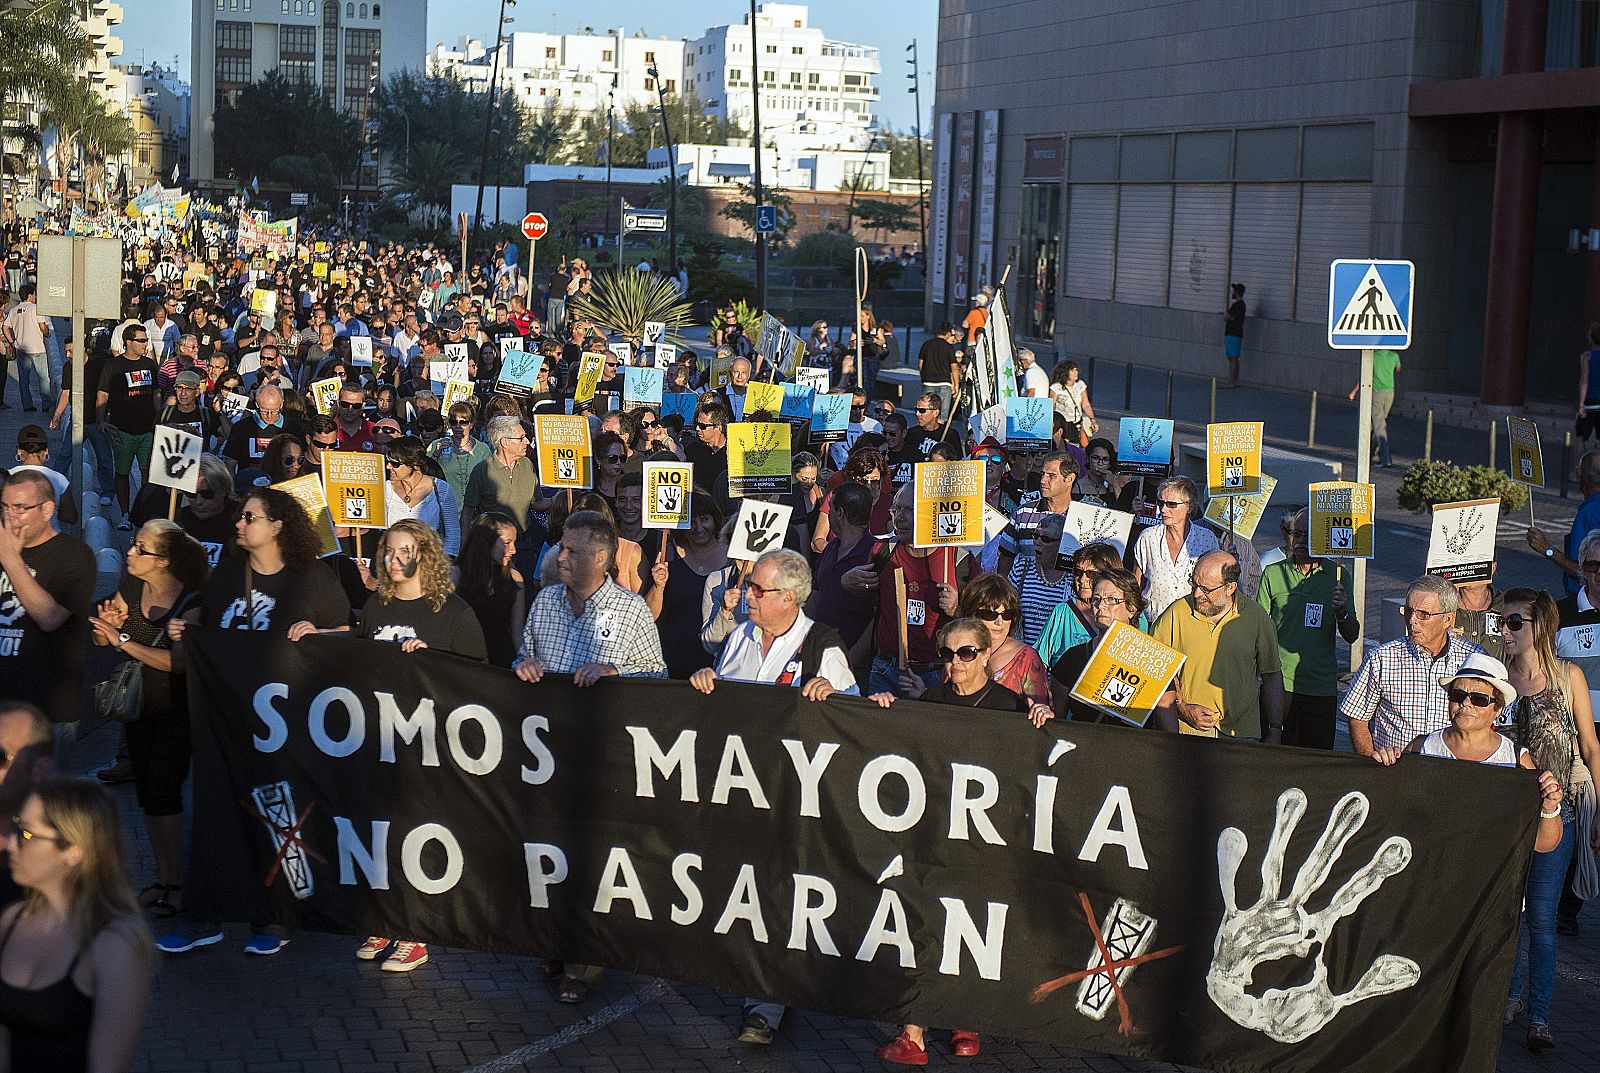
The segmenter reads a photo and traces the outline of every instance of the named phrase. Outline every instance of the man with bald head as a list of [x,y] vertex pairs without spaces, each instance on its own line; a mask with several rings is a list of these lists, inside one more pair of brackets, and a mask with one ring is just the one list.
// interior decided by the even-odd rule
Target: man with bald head
[[1156,720],[1165,729],[1186,733],[1260,740],[1277,745],[1282,737],[1284,695],[1277,636],[1269,616],[1255,601],[1238,599],[1239,563],[1232,554],[1219,550],[1206,553],[1195,562],[1189,595],[1172,603],[1156,622],[1151,636],[1186,656],[1184,665],[1156,708]]
[[286,419],[283,410],[283,394],[279,388],[267,383],[255,392],[255,410],[247,410],[236,420],[229,434],[224,451],[224,456],[236,466],[259,466],[273,437],[286,432],[304,436],[305,428],[299,421]]

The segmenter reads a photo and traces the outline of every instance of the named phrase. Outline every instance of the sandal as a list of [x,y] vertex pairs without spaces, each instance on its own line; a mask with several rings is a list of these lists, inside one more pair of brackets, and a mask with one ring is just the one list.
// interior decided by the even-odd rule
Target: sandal
[[[148,909],[150,906],[163,899],[167,889],[166,885],[158,883],[152,883],[141,889],[136,896],[137,900],[142,908]],[[146,896],[154,892],[158,896],[147,901]]]
[[176,917],[181,910],[181,905],[175,905],[170,899],[170,895],[182,892],[183,886],[176,884],[164,886],[165,892],[162,897],[151,903],[146,907],[153,917],[160,919],[170,919]]
[[589,988],[583,981],[569,977],[562,980],[556,992],[556,1001],[567,1004],[579,1004],[588,997]]
[[538,976],[544,981],[552,981],[562,976],[564,972],[564,963],[558,960],[546,958],[542,960],[537,969]]

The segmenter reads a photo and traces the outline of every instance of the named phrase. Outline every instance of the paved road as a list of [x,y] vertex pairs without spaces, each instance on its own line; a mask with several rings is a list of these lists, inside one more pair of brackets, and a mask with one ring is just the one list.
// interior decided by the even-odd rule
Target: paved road
[[[700,987],[612,973],[583,1007],[558,1005],[537,977],[534,960],[436,948],[429,963],[411,974],[386,974],[352,957],[357,938],[299,933],[281,955],[250,959],[239,953],[245,934],[235,927],[223,945],[165,961],[135,1069],[163,1073],[226,1071],[324,1073],[541,1069],[707,1071],[747,1069],[761,1073],[830,1073],[883,1068],[870,1052],[890,1034],[886,1025],[792,1012],[774,1046],[757,1049],[735,1043],[738,1002]],[[1600,1069],[1600,913],[1590,911],[1580,938],[1562,938],[1553,1021],[1559,1049],[1537,1060],[1523,1047],[1520,1028],[1508,1029],[1498,1068],[1504,1073]],[[1421,569],[1426,520],[1400,511],[1393,497],[1404,465],[1420,454],[1422,431],[1415,422],[1393,421],[1397,469],[1375,472],[1380,514],[1379,556],[1371,575],[1373,596],[1394,595]],[[982,1056],[963,1062],[971,1067],[1076,1071],[1168,1070],[1176,1067],[1024,1042],[986,1038]],[[1266,419],[1269,442],[1288,447],[1305,444],[1305,403],[1296,397],[1250,389],[1219,393],[1218,419]],[[1324,403],[1319,418],[1319,454],[1351,464],[1354,407]],[[1503,537],[1500,576],[1501,585],[1555,583],[1544,562]],[[1183,434],[1197,435],[1208,414],[1209,384],[1180,378],[1175,383],[1174,410]],[[109,760],[116,744],[114,727],[89,728],[73,754],[73,769],[88,772]],[[1487,455],[1482,434],[1436,429],[1435,456],[1477,461]],[[1092,387],[1103,417],[1115,418],[1122,396],[1121,369],[1101,368]],[[1577,502],[1547,494],[1536,497],[1536,516],[1553,531],[1565,531]],[[1166,379],[1142,373],[1135,379],[1135,410],[1147,414],[1163,411]],[[149,877],[149,854],[139,823],[128,824],[134,878],[141,886]],[[0,450],[8,456],[27,414],[0,411]],[[126,816],[136,815],[131,787],[117,788]],[[940,1036],[935,1036],[934,1065],[951,1061]],[[1257,546],[1266,547],[1275,534],[1265,524]]]

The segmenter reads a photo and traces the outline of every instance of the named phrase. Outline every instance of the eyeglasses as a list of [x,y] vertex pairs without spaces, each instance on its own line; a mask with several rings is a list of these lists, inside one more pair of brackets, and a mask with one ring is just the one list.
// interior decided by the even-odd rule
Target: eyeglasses
[[502,440],[508,442],[526,442],[526,436],[522,434],[502,437]]
[[24,845],[36,841],[51,842],[61,849],[69,848],[72,843],[58,835],[47,835],[32,831],[23,826],[20,816],[12,816],[11,821],[11,829],[14,836]]
[[1430,612],[1408,606],[1402,606],[1401,612],[1402,618],[1408,620],[1415,617],[1425,622],[1436,617],[1454,616],[1452,612]]
[[1191,587],[1192,591],[1208,596],[1226,586],[1230,582],[1225,581],[1216,585],[1208,587],[1201,584],[1196,580],[1191,580]]
[[337,449],[338,444],[337,438],[329,440],[319,440],[314,438],[309,442],[314,446],[320,449],[327,450]]
[[973,645],[964,645],[954,650],[943,646],[938,648],[937,653],[942,663],[949,663],[958,660],[963,663],[971,663],[977,658],[981,650]]
[[1005,461],[1001,457],[992,455],[975,456],[975,460],[980,460],[987,464],[1000,465]]
[[1476,708],[1487,708],[1493,705],[1495,697],[1488,693],[1473,691],[1469,691],[1454,687],[1448,687],[1446,691],[1448,700],[1452,703],[1457,704],[1471,703]]
[[746,582],[746,589],[748,598],[757,599],[761,599],[770,594],[785,591],[779,587],[767,587],[759,585],[753,581]]
[[1108,455],[1100,454],[1088,455],[1088,461],[1092,463],[1105,463],[1109,464],[1111,460]]
[[1525,616],[1520,613],[1514,613],[1504,617],[1502,621],[1504,626],[1514,632],[1520,632],[1524,627],[1532,624],[1531,616]]
[[715,422],[709,423],[704,423],[696,421],[694,425],[696,430],[703,431],[718,427]]
[[148,341],[147,337],[143,336],[134,337],[132,336],[124,336],[124,342],[144,343]]
[[1187,501],[1158,499],[1157,502],[1160,508],[1174,510],[1188,506]]
[[470,427],[473,422],[469,419],[457,419],[450,422],[454,427],[461,428]]
[[1008,609],[985,608],[974,612],[975,616],[987,622],[1001,620],[1009,622],[1015,620],[1015,611]]
[[1101,597],[1096,596],[1090,598],[1087,602],[1092,606],[1116,607],[1124,605],[1126,601],[1122,597],[1114,596]]
[[919,414],[930,413],[937,413],[939,411],[932,408],[919,406],[914,408],[914,412]]
[[374,432],[397,437],[403,434],[398,427],[386,425],[380,425],[375,427]]
[[240,518],[247,526],[257,521],[274,521],[269,515],[263,514],[256,514],[247,510],[240,513]]
[[287,467],[297,467],[303,464],[305,460],[303,455],[297,454],[285,454],[282,459],[283,465]]
[[653,420],[648,421],[640,421],[641,428],[646,429],[653,429],[661,427],[661,422]]
[[23,515],[44,505],[47,501],[39,501],[32,504],[23,505],[21,504],[0,504],[0,511],[11,514]]
[[212,500],[220,497],[220,492],[214,489],[197,487],[197,490],[192,494],[196,498],[207,500]]
[[608,463],[613,464],[620,464],[625,461],[625,455],[606,455],[604,460]]

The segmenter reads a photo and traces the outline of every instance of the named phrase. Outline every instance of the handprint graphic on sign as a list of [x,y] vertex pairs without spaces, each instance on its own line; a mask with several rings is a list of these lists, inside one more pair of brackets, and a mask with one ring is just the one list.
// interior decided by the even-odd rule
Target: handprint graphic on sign
[[772,528],[777,516],[775,511],[767,510],[747,514],[744,521],[746,543],[751,550],[759,554],[771,547],[781,536],[781,530]]
[[1150,420],[1139,421],[1131,438],[1131,444],[1138,455],[1146,455],[1161,438],[1163,427],[1159,422]]
[[197,460],[185,457],[180,447],[175,446],[170,439],[164,441],[162,445],[162,461],[166,476],[175,483],[183,478],[190,468],[196,464]]
[[[1304,791],[1290,787],[1277,800],[1274,826],[1261,863],[1261,892],[1254,905],[1239,906],[1235,883],[1249,845],[1243,831],[1229,827],[1218,838],[1217,860],[1224,912],[1215,942],[1213,960],[1207,974],[1207,991],[1213,1002],[1233,1021],[1282,1043],[1299,1043],[1320,1031],[1348,1005],[1415,986],[1422,975],[1416,961],[1393,954],[1380,955],[1349,991],[1333,993],[1326,959],[1332,926],[1353,913],[1390,878],[1403,871],[1413,858],[1409,840],[1393,835],[1314,912],[1307,905],[1327,882],[1345,848],[1367,819],[1369,804],[1364,794],[1354,790],[1341,798],[1287,893],[1283,889],[1283,872],[1289,844],[1308,803]],[[1250,993],[1256,967],[1291,957],[1312,959],[1309,977],[1304,983]]]
[[1458,525],[1452,534],[1448,522],[1443,523],[1443,531],[1446,547],[1451,554],[1458,555],[1465,554],[1472,546],[1475,540],[1485,530],[1478,508],[1471,508],[1461,512]]
[[191,494],[197,489],[198,467],[203,446],[201,437],[173,426],[157,426],[152,446],[153,464],[149,475],[151,483]]
[[729,558],[744,561],[754,561],[766,552],[781,547],[794,508],[790,505],[747,499],[742,504],[729,549]]
[[755,470],[764,469],[773,453],[780,445],[779,431],[788,432],[784,430],[757,425],[754,431],[752,442],[745,452],[748,468]]
[[656,490],[656,512],[662,514],[677,514],[680,508],[681,496],[681,491],[677,486],[663,484],[658,486]]

